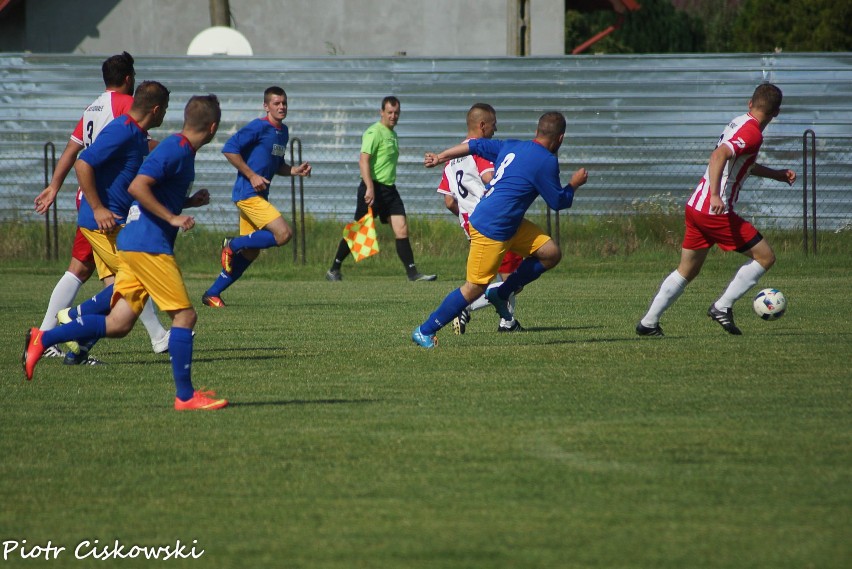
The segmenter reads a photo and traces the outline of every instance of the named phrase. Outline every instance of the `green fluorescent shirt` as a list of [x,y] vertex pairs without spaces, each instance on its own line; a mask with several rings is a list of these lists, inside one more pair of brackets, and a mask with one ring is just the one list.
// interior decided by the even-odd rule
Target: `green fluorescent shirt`
[[370,169],[373,180],[386,185],[395,185],[396,171],[399,155],[398,141],[396,132],[386,127],[379,121],[369,127],[364,133],[362,139],[361,153],[370,154]]

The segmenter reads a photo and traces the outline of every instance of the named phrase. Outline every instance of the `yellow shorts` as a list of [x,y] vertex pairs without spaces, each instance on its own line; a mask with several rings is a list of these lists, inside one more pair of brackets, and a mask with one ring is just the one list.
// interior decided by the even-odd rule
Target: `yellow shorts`
[[258,196],[235,202],[240,212],[240,235],[247,235],[263,228],[277,218],[282,216],[278,210],[268,201]]
[[531,255],[551,238],[537,226],[524,218],[517,231],[509,240],[504,242],[492,240],[478,232],[473,225],[469,225],[470,233],[470,250],[467,263],[467,281],[474,284],[486,285],[490,283],[497,273],[506,251],[510,250],[525,258]]
[[96,267],[100,281],[116,274],[118,269],[119,261],[116,246],[116,240],[119,233],[123,226],[117,226],[117,227],[110,232],[106,232],[102,230],[92,230],[84,228],[80,228],[82,233],[92,246]]
[[173,311],[192,307],[181,273],[174,256],[166,254],[156,254],[137,252],[119,251],[120,265],[117,272],[111,304],[114,306],[119,297],[123,297],[138,316],[141,312],[149,295],[162,311]]

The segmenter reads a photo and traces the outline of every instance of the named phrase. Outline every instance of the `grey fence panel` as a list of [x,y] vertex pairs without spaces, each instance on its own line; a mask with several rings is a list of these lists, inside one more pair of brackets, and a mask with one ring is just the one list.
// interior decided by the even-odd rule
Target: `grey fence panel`
[[[308,215],[344,219],[353,215],[361,133],[378,118],[380,98],[392,93],[402,100],[402,116],[397,129],[402,149],[397,182],[410,215],[448,215],[435,191],[441,173],[422,168],[422,153],[456,144],[465,134],[464,115],[474,101],[490,102],[498,111],[498,137],[531,138],[539,114],[550,109],[565,112],[570,126],[559,156],[567,183],[569,172],[583,165],[591,170],[590,183],[578,194],[573,213],[595,215],[623,215],[659,208],[677,211],[700,178],[716,140],[729,119],[744,112],[753,87],[765,79],[781,85],[785,97],[781,115],[768,127],[760,162],[801,171],[801,135],[807,129],[814,129],[817,139],[818,216],[822,229],[838,230],[852,226],[852,103],[852,54],[742,54],[544,57],[540,58],[403,58],[137,57],[137,80],[156,79],[172,90],[170,109],[163,127],[151,132],[156,139],[180,128],[182,104],[193,94],[212,92],[220,96],[224,118],[217,138],[198,154],[196,188],[207,187],[213,196],[211,206],[198,212],[199,222],[230,228],[237,224],[230,195],[235,173],[219,153],[228,136],[261,113],[262,90],[275,83],[287,89],[290,104],[287,122],[292,136],[301,138],[304,158],[314,165],[313,177],[305,181],[305,208]],[[101,91],[100,65],[104,56],[0,54],[0,219],[37,220],[31,202],[43,185],[43,145],[52,140],[60,153],[82,109]],[[801,188],[752,178],[742,195],[738,210],[765,226],[801,227]],[[73,172],[59,200],[60,220],[73,220]],[[271,200],[289,213],[289,182],[273,181]]]

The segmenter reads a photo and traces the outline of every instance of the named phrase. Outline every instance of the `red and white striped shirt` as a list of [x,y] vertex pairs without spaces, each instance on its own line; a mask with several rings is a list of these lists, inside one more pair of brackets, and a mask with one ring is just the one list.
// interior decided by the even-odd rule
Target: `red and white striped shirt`
[[[716,148],[723,144],[729,147],[734,154],[724,165],[720,186],[720,197],[725,207],[723,214],[732,213],[742,185],[749,175],[752,167],[756,160],[763,138],[759,123],[749,112],[733,119],[723,132],[720,138]],[[710,177],[709,164],[702,178],[686,205],[704,214],[712,215],[710,208]]]
[[[90,146],[104,127],[117,117],[129,112],[133,102],[133,96],[108,90],[103,93],[87,107],[71,136],[71,140],[84,147]],[[76,196],[76,206],[78,210],[83,196],[82,189],[78,188]]]
[[[459,212],[459,222],[469,239],[468,219],[481,199],[485,191],[485,186],[480,176],[495,169],[493,163],[484,158],[472,155],[450,160],[444,168],[442,180],[437,190],[438,193],[453,196],[458,204]],[[472,139],[467,139],[462,142],[467,142]]]
[[101,130],[114,119],[130,111],[134,97],[113,91],[105,91],[87,107],[71,136],[71,140],[85,147],[90,146],[94,141]]

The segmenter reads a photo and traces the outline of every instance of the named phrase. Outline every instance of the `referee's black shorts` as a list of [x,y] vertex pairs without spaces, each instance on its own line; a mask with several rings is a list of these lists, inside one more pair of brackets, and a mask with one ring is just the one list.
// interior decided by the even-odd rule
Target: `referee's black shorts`
[[[372,207],[374,216],[378,218],[381,222],[387,224],[391,215],[406,215],[404,204],[395,185],[386,185],[379,183],[374,180],[374,202]],[[362,179],[358,188],[356,209],[354,219],[358,220],[367,213],[368,207],[364,200],[366,191],[366,185]]]

